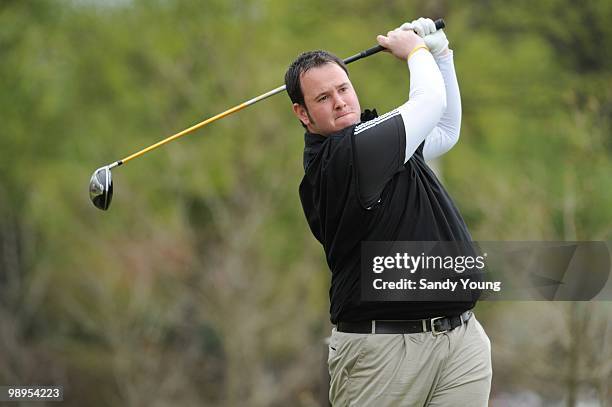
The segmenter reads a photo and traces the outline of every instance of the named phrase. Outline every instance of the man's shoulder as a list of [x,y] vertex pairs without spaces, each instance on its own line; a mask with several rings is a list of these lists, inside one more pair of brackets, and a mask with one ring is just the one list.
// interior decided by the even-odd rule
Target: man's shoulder
[[394,130],[398,122],[402,122],[401,117],[401,113],[399,109],[394,109],[380,116],[375,117],[370,119],[371,120],[364,121],[355,126],[354,133],[357,134],[362,133],[368,131],[384,131],[388,130],[386,125],[391,125]]
[[327,151],[328,155],[332,153],[337,149],[350,148],[351,144],[352,135],[354,134],[354,130],[357,125],[358,124],[354,124],[336,132],[323,137],[325,138],[321,143],[321,148]]
[[341,169],[350,167],[353,160],[353,155],[352,136],[355,126],[353,125],[336,132],[325,136],[325,140],[317,147],[307,152],[306,163],[306,167],[311,170],[306,172],[311,172],[316,168],[322,169],[325,173],[329,173],[329,171],[336,172]]
[[[333,155],[341,154],[342,151],[349,153],[352,151],[353,141],[354,132],[357,125],[356,123],[328,136],[328,151],[330,156]],[[347,159],[351,155],[347,154]]]

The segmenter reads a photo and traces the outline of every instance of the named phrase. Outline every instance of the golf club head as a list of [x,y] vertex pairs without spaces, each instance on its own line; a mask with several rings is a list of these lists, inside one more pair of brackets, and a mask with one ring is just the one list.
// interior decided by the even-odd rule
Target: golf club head
[[112,174],[109,166],[104,166],[96,170],[92,175],[89,186],[89,192],[92,203],[98,208],[102,210],[107,210],[112,200],[113,192]]

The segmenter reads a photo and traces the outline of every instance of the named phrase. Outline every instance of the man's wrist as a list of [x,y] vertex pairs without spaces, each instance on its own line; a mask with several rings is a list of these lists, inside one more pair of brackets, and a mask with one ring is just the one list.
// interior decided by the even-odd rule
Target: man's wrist
[[422,44],[417,46],[411,51],[406,59],[408,62],[412,55],[413,55],[420,50],[423,49],[429,52],[429,48],[426,45]]
[[436,54],[435,56],[441,57],[446,56],[451,54],[450,48],[446,47],[445,48]]
[[435,60],[437,64],[444,63],[446,63],[453,60],[454,53],[452,49],[448,49],[448,51],[442,55],[440,54],[433,55],[434,59]]

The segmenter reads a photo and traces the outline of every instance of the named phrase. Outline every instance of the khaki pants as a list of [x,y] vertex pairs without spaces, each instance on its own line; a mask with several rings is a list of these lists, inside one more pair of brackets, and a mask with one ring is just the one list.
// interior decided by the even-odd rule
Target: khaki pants
[[437,407],[441,406],[474,407],[487,406],[492,376],[490,341],[479,322],[472,316],[465,324],[439,336],[433,336],[431,332],[412,334],[356,334],[339,332],[334,328],[330,339],[328,363],[331,380],[329,398],[334,407],[354,406],[377,407],[395,406],[410,407]]

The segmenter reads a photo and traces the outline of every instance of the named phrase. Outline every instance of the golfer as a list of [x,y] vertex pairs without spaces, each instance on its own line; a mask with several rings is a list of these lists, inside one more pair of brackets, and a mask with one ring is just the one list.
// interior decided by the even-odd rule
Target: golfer
[[[452,52],[445,34],[429,19],[421,18],[377,38],[378,43],[408,66],[410,76],[408,100],[396,109],[377,117],[369,111],[362,115],[359,101],[342,60],[324,51],[303,52],[289,67],[284,80],[295,114],[305,128],[304,176],[299,189],[302,206],[312,233],[323,246],[332,275],[330,293],[330,319],[334,326],[329,343],[330,402],[335,406],[487,406],[492,373],[489,339],[471,311],[476,302],[363,302],[360,296],[361,241],[471,241],[471,236],[456,206],[426,162],[449,151],[458,140],[461,120],[461,105]],[[397,92],[408,93],[408,81],[397,84]]]

